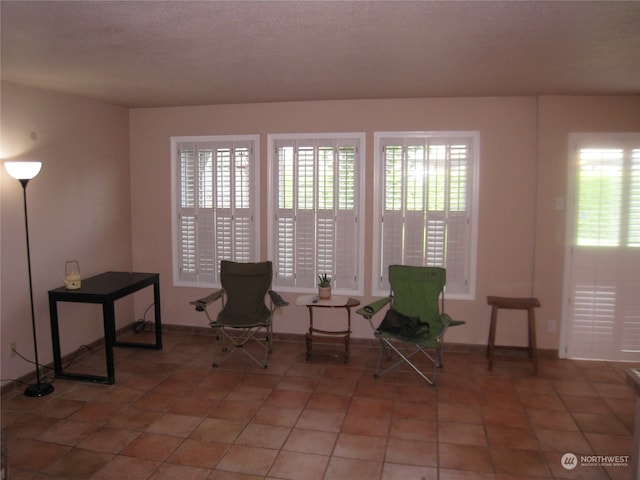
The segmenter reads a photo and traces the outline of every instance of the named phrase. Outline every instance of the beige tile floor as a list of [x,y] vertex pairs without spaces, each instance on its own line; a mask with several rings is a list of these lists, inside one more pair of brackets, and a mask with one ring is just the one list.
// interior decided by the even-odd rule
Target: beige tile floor
[[[630,479],[631,466],[583,465],[581,455],[631,455],[636,398],[626,383],[627,364],[541,359],[538,376],[533,376],[531,364],[499,358],[490,373],[482,353],[448,353],[436,387],[428,387],[415,373],[406,369],[391,372],[379,380],[372,377],[378,349],[365,346],[353,346],[350,363],[320,357],[305,361],[303,341],[276,341],[267,369],[263,370],[238,353],[219,368],[210,367],[216,346],[212,336],[165,332],[163,351],[116,348],[116,383],[110,386],[60,380],[54,382],[55,392],[46,398],[26,398],[21,391],[3,394],[1,409],[10,480],[31,479],[208,479],[412,479],[421,480]],[[69,368],[99,375],[104,363],[102,349],[96,349]],[[566,453],[577,454],[579,465],[571,471],[562,467],[560,459]]]

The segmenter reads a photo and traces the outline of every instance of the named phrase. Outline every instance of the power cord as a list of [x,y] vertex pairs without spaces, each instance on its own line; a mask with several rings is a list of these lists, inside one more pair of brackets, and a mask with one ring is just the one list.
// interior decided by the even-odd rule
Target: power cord
[[[62,367],[64,370],[71,366],[77,359],[80,353],[85,350],[89,352],[93,351],[90,346],[85,345],[81,345],[75,352],[72,357],[67,364]],[[26,357],[19,352],[18,352],[16,348],[12,348],[11,351],[17,356],[28,363],[36,365],[36,362]],[[55,380],[55,376],[50,375],[40,380],[47,383],[53,383]],[[4,380],[6,379],[0,379],[1,382],[10,381],[15,382],[27,385],[28,383],[20,380],[14,379]],[[38,364],[38,367],[49,370],[53,370],[52,367],[46,365]]]
[[[78,356],[82,351],[86,351],[91,352],[92,348],[87,345],[81,345],[74,353],[72,357],[67,364],[62,366],[63,370],[69,367],[77,360]],[[29,363],[35,365],[34,361],[24,356],[20,353],[14,348],[11,350],[19,357]],[[53,368],[49,366],[40,364],[39,363],[39,367],[44,368],[49,370],[53,370]]]
[[146,316],[148,312],[154,305],[152,302],[146,309],[143,314],[143,318],[136,321],[133,328],[135,333],[140,333],[144,331],[153,331],[153,321],[146,321]]

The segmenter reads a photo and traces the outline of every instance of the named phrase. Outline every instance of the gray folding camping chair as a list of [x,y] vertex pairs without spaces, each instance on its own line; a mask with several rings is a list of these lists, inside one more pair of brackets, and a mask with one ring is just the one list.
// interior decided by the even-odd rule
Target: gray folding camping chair
[[[381,376],[405,362],[433,387],[436,382],[437,370],[443,366],[442,352],[444,335],[448,327],[464,324],[466,322],[452,320],[450,316],[442,312],[444,308],[444,287],[446,283],[446,270],[438,267],[421,267],[398,265],[390,265],[389,269],[390,295],[360,308],[357,312],[368,320],[374,332],[375,337],[380,340],[381,348],[375,374],[377,378]],[[411,361],[412,357],[421,352],[434,366],[430,377],[421,370],[419,363]],[[400,357],[395,363],[381,371],[382,358],[386,350],[390,359],[393,351]],[[387,305],[389,305],[384,318],[376,329],[371,318]]]
[[[216,367],[237,350],[242,351],[263,368],[267,368],[267,358],[272,349],[272,319],[276,309],[289,305],[280,295],[271,290],[272,276],[272,263],[268,261],[256,263],[239,263],[223,260],[220,264],[221,289],[217,290],[205,297],[190,302],[196,310],[205,313],[211,327],[217,329],[217,337],[222,347],[223,357],[212,365]],[[263,350],[263,359],[258,358],[245,347],[250,340],[258,343]],[[207,307],[221,299],[221,309],[215,320],[210,316]],[[265,303],[268,296],[270,307]]]

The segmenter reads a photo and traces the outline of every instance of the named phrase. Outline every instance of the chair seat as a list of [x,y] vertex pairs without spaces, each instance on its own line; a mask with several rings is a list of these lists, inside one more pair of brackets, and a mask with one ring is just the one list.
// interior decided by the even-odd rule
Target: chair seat
[[440,343],[437,339],[435,339],[428,333],[419,334],[411,338],[404,337],[393,333],[378,330],[373,334],[377,338],[394,339],[400,341],[418,345],[422,346],[422,347],[434,349],[439,347]]
[[223,326],[235,328],[250,328],[268,325],[271,321],[271,317],[268,313],[260,318],[251,317],[240,315],[236,315],[229,313],[225,313],[223,310],[218,317],[215,323],[219,326]]

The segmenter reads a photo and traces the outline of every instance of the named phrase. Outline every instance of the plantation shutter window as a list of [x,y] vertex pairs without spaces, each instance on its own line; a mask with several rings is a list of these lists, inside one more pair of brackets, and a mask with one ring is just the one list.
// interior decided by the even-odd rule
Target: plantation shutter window
[[374,250],[374,294],[382,295],[390,290],[387,275],[388,265],[397,264],[420,266],[439,266],[447,269],[447,296],[470,298],[474,294],[475,248],[475,183],[478,135],[474,133],[437,133],[411,132],[406,134],[398,133],[376,133],[376,171],[378,175],[375,191],[376,236]]
[[255,210],[257,194],[255,150],[257,140],[253,138],[203,137],[173,137],[172,144],[177,193],[176,197],[174,226],[176,242],[175,246],[174,279],[176,283],[207,286],[219,284],[219,264],[222,259],[240,262],[256,261],[256,238],[257,232]]
[[270,162],[272,194],[270,201],[270,215],[273,225],[270,229],[270,245],[269,250],[274,262],[274,286],[295,291],[313,291],[317,286],[319,274],[331,275],[334,292],[356,293],[361,290],[362,265],[360,252],[362,240],[360,218],[361,138],[345,136],[326,135],[307,138],[271,135],[270,142],[273,157]]
[[571,136],[572,154],[571,171],[573,198],[568,212],[571,238],[566,271],[563,327],[566,331],[565,355],[570,358],[621,361],[640,361],[640,134],[621,135],[585,134]]

